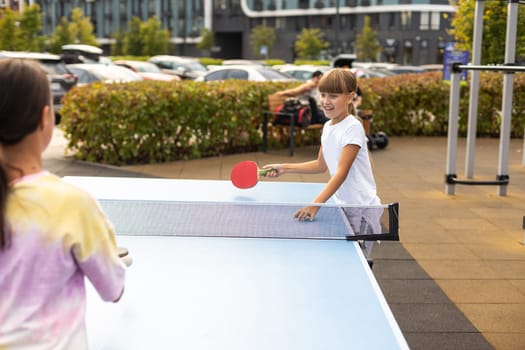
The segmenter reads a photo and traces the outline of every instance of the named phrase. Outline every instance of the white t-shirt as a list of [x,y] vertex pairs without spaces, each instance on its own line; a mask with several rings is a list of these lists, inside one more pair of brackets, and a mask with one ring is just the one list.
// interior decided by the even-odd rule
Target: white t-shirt
[[335,201],[340,204],[367,205],[380,205],[380,200],[376,193],[376,186],[371,166],[367,145],[367,141],[364,129],[360,121],[350,114],[342,121],[334,125],[330,122],[325,123],[321,138],[321,142],[323,149],[323,156],[329,170],[330,175],[333,177],[337,170],[339,160],[343,147],[352,144],[358,145],[360,149],[351,167],[345,180],[336,192],[334,196]]

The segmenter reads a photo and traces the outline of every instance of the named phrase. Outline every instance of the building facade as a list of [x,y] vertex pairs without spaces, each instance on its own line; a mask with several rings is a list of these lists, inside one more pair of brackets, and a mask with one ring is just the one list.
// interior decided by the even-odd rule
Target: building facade
[[68,16],[75,7],[80,7],[85,15],[91,18],[98,41],[107,50],[113,33],[126,30],[127,23],[135,16],[144,21],[153,16],[158,18],[163,27],[170,31],[175,50],[172,54],[198,56],[202,54],[196,47],[203,27],[209,28],[215,35],[216,46],[212,52],[213,57],[229,59],[234,58],[254,59],[262,57],[253,51],[249,41],[252,28],[261,25],[270,26],[276,28],[277,40],[268,58],[279,58],[289,62],[295,60],[294,45],[297,35],[305,28],[319,28],[324,34],[324,40],[331,44],[324,54],[326,58],[341,53],[354,53],[355,37],[362,31],[365,16],[369,16],[371,27],[375,30],[382,49],[378,61],[415,65],[441,63],[445,44],[453,39],[448,33],[454,9],[447,0],[213,0],[35,0],[41,7],[44,14],[44,34],[52,33],[62,16]]

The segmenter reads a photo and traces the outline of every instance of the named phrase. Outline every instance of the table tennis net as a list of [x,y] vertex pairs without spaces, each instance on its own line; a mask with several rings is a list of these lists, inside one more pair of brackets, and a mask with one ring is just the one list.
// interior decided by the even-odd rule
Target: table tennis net
[[160,201],[148,200],[99,200],[100,204],[114,226],[118,235],[163,236],[199,236],[232,237],[289,238],[367,240],[398,240],[398,204],[372,207],[346,207],[322,206],[316,215],[314,221],[299,221],[293,218],[293,214],[305,205],[246,203],[199,202]]

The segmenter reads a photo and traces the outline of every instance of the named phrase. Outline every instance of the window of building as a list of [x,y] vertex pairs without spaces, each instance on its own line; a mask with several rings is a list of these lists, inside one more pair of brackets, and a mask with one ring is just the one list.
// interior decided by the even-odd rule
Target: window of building
[[420,18],[420,30],[439,30],[440,28],[440,13],[438,12],[422,12]]
[[430,13],[428,12],[421,12],[420,17],[420,30],[429,30],[430,28]]
[[391,12],[393,13],[387,13],[388,19],[388,30],[394,30],[396,27],[396,13]]
[[409,65],[413,64],[413,44],[411,40],[405,40],[404,44],[403,45],[403,50],[402,61],[404,65]]
[[286,23],[286,19],[281,17],[277,17],[275,20],[275,28],[278,29],[285,29]]
[[401,12],[401,25],[403,30],[409,30],[411,27],[411,12],[405,11],[406,12]]
[[377,13],[373,13],[369,15],[370,21],[370,27],[374,30],[379,30],[379,14]]
[[431,15],[431,22],[430,29],[433,30],[439,30],[440,28],[440,22],[441,14],[438,12],[433,12]]

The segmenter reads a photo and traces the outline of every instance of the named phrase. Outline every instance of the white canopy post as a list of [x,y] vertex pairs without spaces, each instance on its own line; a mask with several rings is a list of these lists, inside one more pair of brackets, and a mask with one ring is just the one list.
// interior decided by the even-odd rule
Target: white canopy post
[[[474,175],[473,170],[474,166],[475,150],[477,127],[478,102],[479,92],[479,79],[480,73],[477,69],[470,72],[470,90],[469,109],[467,135],[466,153],[465,176],[471,179]],[[472,65],[480,65],[481,61],[482,34],[483,32],[483,22],[484,0],[476,0],[475,7],[473,41],[472,52]]]
[[[514,72],[504,72],[502,108],[502,117],[500,135],[499,162],[498,169],[498,179],[508,178],[508,156],[510,140],[511,127],[512,107]],[[515,61],[516,32],[517,28],[518,0],[508,0],[506,39],[505,60],[505,65],[513,65]],[[498,188],[498,193],[501,197],[506,195],[507,185],[500,185]]]

